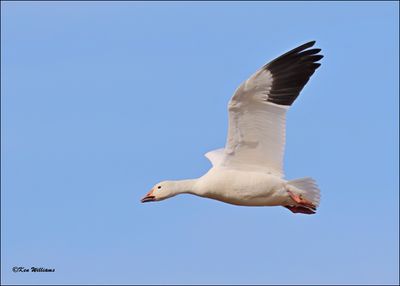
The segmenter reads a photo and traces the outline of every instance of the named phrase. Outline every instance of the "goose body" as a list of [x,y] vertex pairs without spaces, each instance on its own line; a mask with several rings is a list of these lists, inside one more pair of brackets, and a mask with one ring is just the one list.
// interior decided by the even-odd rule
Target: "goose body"
[[196,194],[205,197],[236,205],[251,206],[276,206],[285,204],[289,197],[285,189],[285,185],[286,181],[273,175],[260,172],[236,170],[219,167],[213,167],[203,176],[196,180],[194,187]]
[[184,193],[191,194],[220,201],[231,204],[245,206],[283,206],[295,213],[314,214],[319,204],[320,192],[314,180],[308,177],[289,181],[284,179],[283,162],[285,139],[285,127],[286,113],[314,72],[320,65],[319,61],[323,56],[319,54],[320,49],[310,49],[316,42],[312,41],[302,45],[286,53],[263,66],[238,87],[228,104],[229,118],[228,136],[225,147],[208,152],[205,156],[209,159],[213,166],[206,174],[197,179],[174,181],[166,181],[156,184],[148,194],[143,198],[141,202],[160,201]]

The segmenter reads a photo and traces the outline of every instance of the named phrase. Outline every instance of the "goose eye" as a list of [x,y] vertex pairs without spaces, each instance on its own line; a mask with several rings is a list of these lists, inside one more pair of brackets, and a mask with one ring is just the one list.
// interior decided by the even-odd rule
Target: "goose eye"
[[161,186],[158,186],[158,189],[161,189]]

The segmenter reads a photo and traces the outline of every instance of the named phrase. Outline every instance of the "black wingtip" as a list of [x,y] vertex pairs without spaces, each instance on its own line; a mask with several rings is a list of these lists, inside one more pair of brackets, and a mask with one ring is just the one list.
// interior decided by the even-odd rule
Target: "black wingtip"
[[315,71],[321,64],[317,62],[323,58],[323,55],[318,53],[322,50],[317,48],[309,49],[309,48],[313,47],[316,41],[310,41],[295,48],[275,59],[263,67],[272,73],[273,82],[267,101],[281,105],[291,105],[295,100],[309,79]]
[[310,47],[314,46],[316,42],[317,41],[314,40],[310,41],[304,44],[305,45],[307,45],[307,48]]
[[311,41],[307,42],[288,52],[288,53],[299,52],[311,47],[315,45],[316,41]]

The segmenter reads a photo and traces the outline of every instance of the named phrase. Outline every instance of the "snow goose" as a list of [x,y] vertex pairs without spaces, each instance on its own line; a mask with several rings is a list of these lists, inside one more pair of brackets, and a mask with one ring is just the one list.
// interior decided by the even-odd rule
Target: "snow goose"
[[191,194],[236,205],[247,206],[284,206],[294,213],[314,214],[319,204],[320,192],[314,180],[308,177],[289,181],[284,179],[283,166],[283,159],[285,140],[285,118],[287,109],[291,106],[311,76],[320,65],[319,60],[324,57],[318,53],[322,50],[312,48],[316,41],[310,41],[284,54],[265,65],[239,86],[228,104],[229,116],[228,136],[225,147],[205,154],[212,164],[211,168],[205,175],[196,179],[173,181],[164,181],[156,184],[146,196],[140,201],[144,202],[159,201],[184,193]]

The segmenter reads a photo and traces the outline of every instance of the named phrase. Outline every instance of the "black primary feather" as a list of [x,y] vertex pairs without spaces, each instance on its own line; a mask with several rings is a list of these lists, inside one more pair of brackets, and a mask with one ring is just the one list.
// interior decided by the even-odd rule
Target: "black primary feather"
[[322,49],[307,49],[314,45],[316,41],[311,41],[300,46],[284,54],[265,65],[263,68],[271,72],[272,76],[272,85],[267,100],[268,101],[276,104],[290,106],[295,100],[309,79],[315,71],[321,64],[316,62],[323,58],[323,55],[318,54]]

